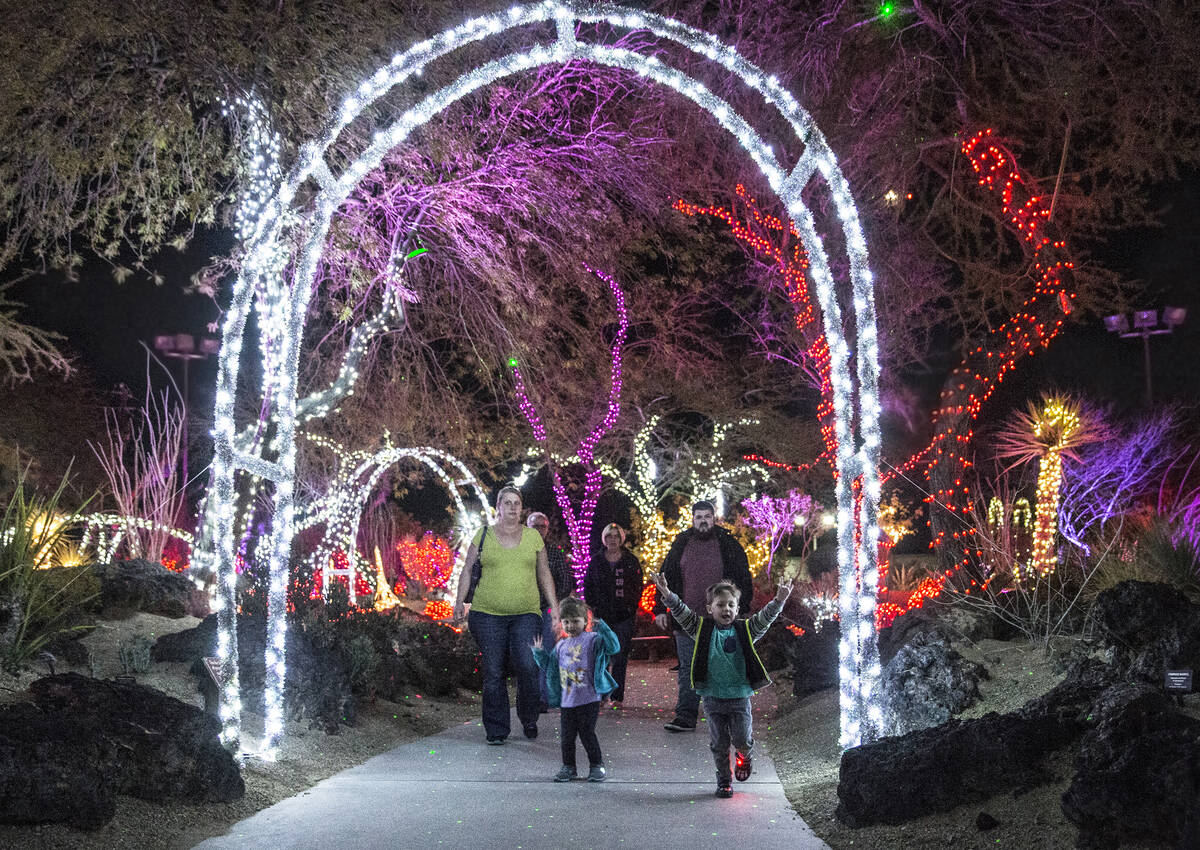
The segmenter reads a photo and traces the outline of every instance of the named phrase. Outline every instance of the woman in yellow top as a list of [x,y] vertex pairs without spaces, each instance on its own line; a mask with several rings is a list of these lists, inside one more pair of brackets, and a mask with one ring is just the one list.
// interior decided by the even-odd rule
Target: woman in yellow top
[[[523,501],[520,491],[512,485],[501,488],[497,499],[497,523],[476,535],[467,551],[465,564],[474,564],[483,537],[480,576],[469,610],[468,626],[480,649],[483,676],[482,717],[488,744],[502,745],[510,732],[510,708],[506,680],[506,665],[517,679],[517,715],[527,739],[536,739],[540,701],[538,671],[530,646],[541,632],[540,589],[547,599],[556,599],[543,539],[537,531],[521,524]],[[465,601],[471,578],[465,573],[460,578],[454,612],[455,620],[461,620],[467,608]],[[557,610],[551,612],[557,628]]]

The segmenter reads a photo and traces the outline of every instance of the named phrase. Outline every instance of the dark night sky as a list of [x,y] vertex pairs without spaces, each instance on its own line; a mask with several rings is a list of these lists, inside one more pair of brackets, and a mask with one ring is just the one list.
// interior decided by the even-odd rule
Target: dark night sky
[[[212,237],[197,239],[185,254],[166,253],[158,266],[168,282],[160,287],[137,275],[119,286],[99,261],[85,268],[80,281],[44,278],[26,283],[13,294],[29,306],[22,315],[39,326],[65,334],[68,346],[104,391],[123,381],[140,393],[146,362],[141,342],[151,343],[155,334],[186,332],[200,334],[217,318],[217,307],[205,297],[180,293],[191,272],[224,248]],[[1162,190],[1162,203],[1168,208],[1164,227],[1125,234],[1100,258],[1128,277],[1144,279],[1152,290],[1140,307],[1182,306],[1189,310],[1188,320],[1172,334],[1151,338],[1153,380],[1156,400],[1196,401],[1200,396],[1200,282],[1196,270],[1200,262],[1200,179],[1192,178]],[[1069,325],[1048,350],[1023,363],[991,401],[984,415],[998,416],[1044,390],[1064,389],[1130,408],[1141,406],[1143,387],[1142,345],[1139,339],[1121,339],[1106,332],[1098,319]],[[192,366],[192,393],[197,415],[209,408],[216,362]]]

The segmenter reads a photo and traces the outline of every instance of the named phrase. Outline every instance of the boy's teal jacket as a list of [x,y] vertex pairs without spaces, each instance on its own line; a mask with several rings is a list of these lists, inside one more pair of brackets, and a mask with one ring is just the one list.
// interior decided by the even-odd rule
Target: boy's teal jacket
[[[616,689],[616,683],[607,668],[611,656],[619,651],[620,647],[619,639],[602,619],[594,619],[594,630],[599,637],[595,651],[593,689],[602,696]],[[559,666],[556,653],[542,649],[533,650],[535,660],[545,676],[548,692],[548,702],[551,707],[560,707],[562,698]]]

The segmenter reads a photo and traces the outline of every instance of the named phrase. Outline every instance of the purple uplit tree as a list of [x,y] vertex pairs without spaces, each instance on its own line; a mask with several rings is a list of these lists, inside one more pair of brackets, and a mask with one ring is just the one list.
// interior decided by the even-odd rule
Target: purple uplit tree
[[1159,487],[1157,503],[1158,514],[1171,528],[1172,541],[1177,544],[1188,541],[1196,552],[1200,552],[1200,452],[1191,451],[1189,446],[1173,460]]
[[[553,491],[567,529],[571,547],[570,560],[576,583],[576,592],[582,592],[583,580],[590,554],[590,536],[596,505],[601,489],[602,477],[594,456],[596,446],[602,437],[612,429],[619,415],[622,380],[622,353],[629,325],[624,293],[613,277],[585,266],[593,274],[607,284],[614,297],[618,319],[618,328],[611,347],[610,389],[603,418],[580,443],[575,454],[584,472],[583,495],[577,510],[572,504],[558,468],[547,456],[551,472]],[[508,362],[513,374],[519,406],[530,426],[536,441],[545,447],[546,430],[528,393],[517,358],[511,358]]]
[[803,542],[802,556],[806,556],[809,548],[819,529],[821,506],[809,495],[793,488],[785,496],[777,498],[766,495],[741,501],[748,514],[749,522],[759,540],[767,539],[769,546],[769,556],[765,571],[769,577],[774,556],[780,545],[794,533],[799,534]]
[[1170,410],[1160,412],[1135,424],[1112,439],[1102,441],[1080,455],[1079,461],[1064,475],[1058,519],[1060,535],[1088,556],[1099,541],[1105,541],[1120,533],[1120,523],[1141,504],[1152,504],[1171,465],[1178,453],[1173,436],[1177,426],[1175,414]]

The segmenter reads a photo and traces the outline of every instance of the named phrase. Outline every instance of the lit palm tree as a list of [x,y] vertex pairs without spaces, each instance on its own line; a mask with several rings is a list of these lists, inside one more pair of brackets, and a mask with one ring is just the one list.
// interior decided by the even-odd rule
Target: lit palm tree
[[1054,571],[1058,563],[1054,545],[1064,457],[1077,462],[1079,447],[1104,439],[1108,431],[1101,418],[1077,400],[1062,396],[1043,397],[1040,405],[1031,403],[1026,411],[1016,413],[1011,421],[996,437],[997,457],[1013,460],[1013,466],[1036,459],[1040,460],[1037,487],[1037,501],[1030,562],[1027,568],[1030,573],[1045,577]]

